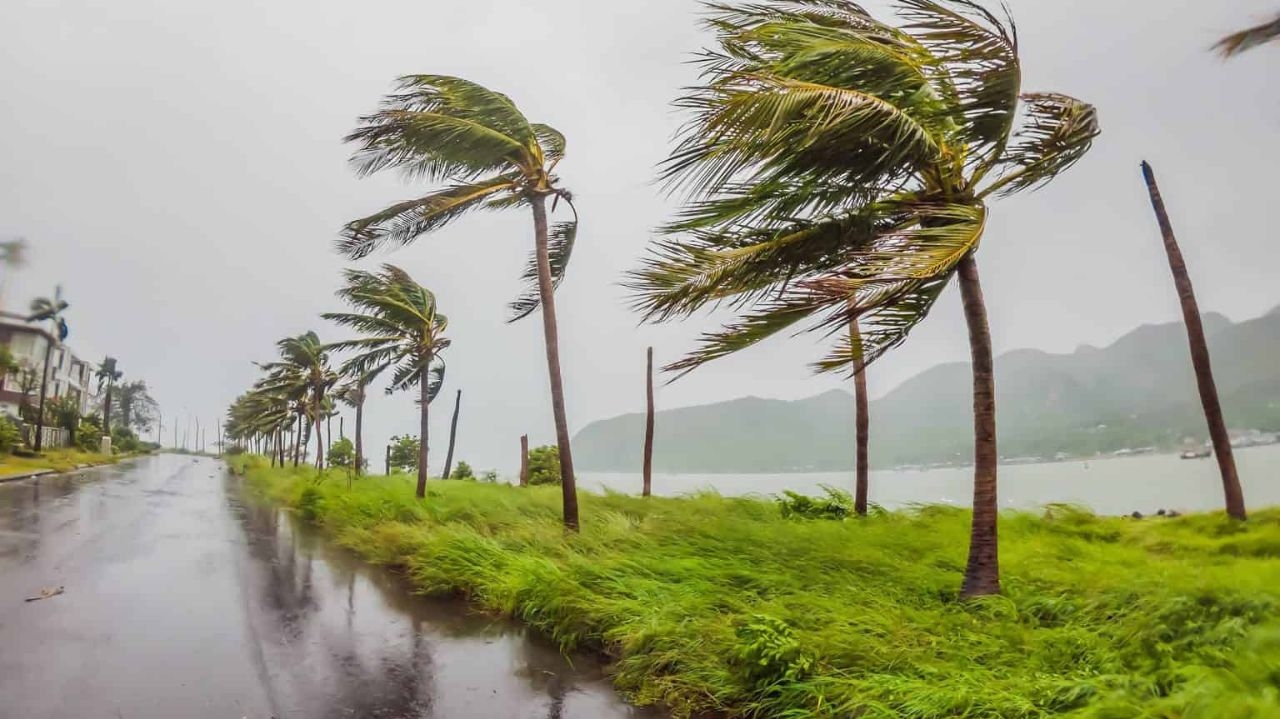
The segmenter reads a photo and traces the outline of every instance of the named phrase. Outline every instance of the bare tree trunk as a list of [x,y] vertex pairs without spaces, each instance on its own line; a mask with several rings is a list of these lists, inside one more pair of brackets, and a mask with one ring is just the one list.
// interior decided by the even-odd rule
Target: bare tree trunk
[[321,420],[323,394],[318,387],[313,393],[315,410],[314,419],[314,431],[316,443],[316,455],[315,466],[318,471],[322,471],[324,467],[325,445],[322,431],[323,427]]
[[[426,484],[428,472],[427,468],[429,440],[429,385],[430,373],[424,369],[420,381],[420,427],[416,493],[417,498],[425,498]],[[424,363],[424,367],[428,367],[430,363]]]
[[544,196],[531,197],[535,226],[535,239],[539,289],[554,418],[561,469],[561,481],[564,525],[568,529],[575,531],[579,528],[579,517],[577,497],[560,364],[554,293],[549,262],[548,243],[548,229]]
[[527,487],[529,478],[529,462],[528,439],[528,435],[522,435],[520,439],[521,449],[521,463],[519,481],[520,487]]
[[[869,457],[868,453],[869,431],[869,412],[865,373],[865,366],[857,370],[854,376],[855,396],[856,465],[855,470],[855,511],[858,516],[866,516],[868,508],[869,478]],[[861,347],[861,339],[857,319],[850,321],[849,331],[851,346]]]
[[969,335],[972,361],[974,428],[974,466],[973,513],[968,561],[961,592],[963,598],[1000,594],[1000,578],[998,556],[998,520],[997,471],[998,459],[996,430],[994,373],[991,341],[985,305],[976,263],[972,252],[959,263],[959,282]]
[[358,401],[356,406],[355,425],[355,453],[356,473],[361,474],[364,470],[364,459],[362,437],[362,427],[364,398],[364,388],[362,384],[359,388]]
[[444,469],[443,479],[448,479],[451,475],[453,457],[459,414],[462,390],[458,389],[456,394],[455,407],[452,417],[451,424],[449,441]]
[[642,496],[647,497],[651,496],[652,482],[652,462],[655,416],[653,372],[653,348],[648,346],[646,356],[646,422],[643,453],[643,483]]
[[298,467],[300,460],[302,432],[302,415],[298,414],[296,417],[294,431],[294,444],[293,467]]
[[1187,332],[1191,357],[1200,397],[1215,455],[1220,470],[1228,516],[1238,520],[1246,520],[1247,513],[1229,436],[1212,371],[1210,355],[1194,290],[1151,166],[1143,161],[1142,167],[1152,204],[1159,223],[1165,248],[1179,298]]

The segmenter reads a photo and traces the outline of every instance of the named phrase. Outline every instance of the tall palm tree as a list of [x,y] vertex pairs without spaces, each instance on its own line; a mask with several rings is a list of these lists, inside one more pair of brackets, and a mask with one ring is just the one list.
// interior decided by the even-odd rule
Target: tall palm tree
[[45,404],[48,393],[48,383],[53,349],[56,343],[64,341],[68,334],[67,324],[62,315],[69,307],[69,303],[62,299],[62,291],[60,286],[55,289],[54,298],[38,297],[31,302],[30,313],[26,319],[32,323],[48,322],[51,326],[50,341],[46,343],[46,349],[42,372],[40,376],[38,405],[34,446],[36,452],[42,451],[45,415]]
[[[280,360],[260,365],[268,374],[262,383],[262,388],[285,397],[292,403],[300,425],[306,419],[308,441],[314,436],[317,446],[315,465],[318,470],[324,469],[324,448],[321,429],[325,401],[330,390],[338,381],[338,375],[329,365],[328,349],[311,330],[301,335],[284,339],[277,343]],[[298,461],[299,444],[302,432],[298,432],[295,441],[295,467]]]
[[[500,210],[527,206],[533,215],[535,249],[523,278],[533,286],[511,304],[514,322],[541,307],[546,355],[561,468],[564,525],[572,530],[578,527],[578,507],[560,363],[554,291],[564,276],[577,234],[577,215],[570,195],[553,172],[565,153],[565,137],[549,125],[529,122],[508,97],[459,78],[437,75],[411,75],[400,78],[397,92],[387,97],[379,111],[362,119],[359,127],[346,138],[359,146],[352,160],[362,176],[386,169],[397,169],[410,180],[424,180],[443,187],[421,197],[401,202],[347,225],[337,249],[354,260],[365,256],[379,247],[409,244],[474,209]],[[572,219],[548,227],[547,198],[552,198],[552,211],[563,200],[572,212]]]
[[399,268],[388,264],[377,274],[356,270],[346,271],[347,285],[337,293],[356,311],[348,313],[326,313],[321,316],[366,336],[332,344],[332,349],[357,353],[343,365],[343,374],[375,377],[388,370],[393,373],[387,394],[417,386],[419,391],[420,435],[416,496],[424,499],[428,470],[429,404],[437,395],[443,383],[445,366],[440,353],[452,343],[443,335],[448,326],[447,317],[439,313],[434,295]]
[[1225,58],[1233,57],[1253,48],[1280,38],[1280,13],[1273,20],[1232,34],[1225,37],[1215,44],[1214,48]]
[[105,434],[111,435],[111,427],[110,423],[113,394],[115,383],[123,378],[123,372],[118,369],[118,359],[108,356],[99,364],[95,375],[97,379],[99,393],[105,391],[103,409],[103,430]]
[[1191,280],[1152,168],[1148,163],[1142,162],[1142,169],[1154,211],[1157,218],[1181,307],[1188,336],[1191,358],[1204,413],[1223,484],[1227,514],[1234,519],[1245,520],[1247,516],[1243,492],[1238,476],[1228,430],[1223,414],[1212,370],[1209,350]]
[[[969,0],[899,0],[900,27],[878,20],[856,3],[839,0],[757,2],[737,8],[718,6],[709,23],[718,35],[719,49],[703,54],[703,82],[679,102],[694,114],[664,171],[673,188],[686,191],[691,200],[630,282],[638,307],[650,322],[682,317],[708,306],[726,306],[741,313],[737,321],[703,337],[700,347],[666,369],[684,372],[806,322],[801,329],[840,335],[817,369],[857,372],[906,339],[954,276],[958,276],[973,357],[975,468],[971,546],[962,592],[967,597],[998,592],[996,445],[991,342],[975,256],[986,225],[989,200],[1040,186],[1083,157],[1099,130],[1092,106],[1054,93],[1022,94],[1016,27]],[[861,326],[857,341],[844,330],[855,321]]]

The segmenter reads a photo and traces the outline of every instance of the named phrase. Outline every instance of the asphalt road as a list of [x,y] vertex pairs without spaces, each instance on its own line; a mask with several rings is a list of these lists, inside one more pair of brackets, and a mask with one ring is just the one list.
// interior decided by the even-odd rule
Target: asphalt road
[[[477,616],[455,602],[435,602],[411,596],[398,578],[360,562],[287,515],[251,501],[215,460],[163,455],[82,473],[0,484],[0,719],[230,719],[376,717],[605,719],[656,715],[630,709],[617,698],[591,657],[562,657],[554,648],[510,623]],[[60,585],[65,593],[33,603],[23,599]]]

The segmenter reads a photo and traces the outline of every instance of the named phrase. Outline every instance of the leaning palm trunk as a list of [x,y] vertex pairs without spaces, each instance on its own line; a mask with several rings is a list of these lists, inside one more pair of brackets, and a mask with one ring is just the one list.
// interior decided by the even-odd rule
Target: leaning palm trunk
[[642,496],[647,497],[651,496],[652,486],[652,463],[655,417],[653,371],[653,348],[649,347],[646,354],[647,358],[646,369],[646,419],[643,452],[643,479]]
[[456,393],[455,406],[451,421],[449,441],[442,478],[447,479],[451,477],[452,466],[459,414],[462,390],[458,389]]
[[566,528],[575,531],[579,528],[579,520],[575,481],[560,366],[554,292],[551,274],[548,249],[548,229],[544,195],[531,198],[535,225],[535,234],[538,283],[544,329],[545,345],[551,389],[554,419],[561,470],[561,481],[563,504],[563,521]]
[[355,470],[356,474],[362,474],[364,467],[364,460],[362,438],[362,427],[364,396],[364,390],[361,386],[356,406],[355,421]]
[[[855,397],[856,460],[855,465],[855,511],[858,516],[866,516],[868,507],[869,477],[868,436],[869,428],[869,414],[865,372],[865,367],[859,367],[854,375]],[[856,348],[861,346],[861,336],[856,319],[851,321],[849,327],[851,346]]]
[[1243,494],[1235,463],[1228,430],[1225,423],[1212,370],[1209,350],[1192,284],[1151,166],[1143,161],[1142,167],[1152,204],[1160,226],[1165,248],[1179,298],[1187,332],[1192,362],[1200,396],[1211,440],[1222,478],[1227,514],[1234,519],[1245,520],[1247,516]]
[[994,377],[991,340],[984,300],[975,259],[971,253],[960,262],[958,274],[972,357],[974,432],[974,474],[973,507],[969,554],[961,595],[967,598],[1000,593],[998,553],[997,443],[996,434]]
[[429,403],[430,399],[429,382],[429,373],[423,372],[420,381],[420,439],[418,455],[417,482],[415,496],[420,499],[425,498],[426,485],[428,470],[429,422]]

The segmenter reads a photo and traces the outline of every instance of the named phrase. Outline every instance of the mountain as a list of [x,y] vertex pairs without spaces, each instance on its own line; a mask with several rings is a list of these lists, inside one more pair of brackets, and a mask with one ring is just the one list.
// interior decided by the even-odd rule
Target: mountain
[[[1182,323],[1141,326],[1105,348],[1083,346],[1068,355],[1017,349],[996,358],[996,375],[999,441],[1003,458],[1051,457],[1060,452],[1077,456],[1148,446],[1173,449],[1190,437],[1201,441],[1206,434]],[[853,452],[853,397],[843,390],[835,390],[813,397],[791,401],[747,397],[721,403],[661,411],[656,416],[655,471],[688,473],[822,471],[851,469]],[[969,363],[952,363],[931,367],[870,404],[872,464],[881,467],[970,461],[972,442]],[[1280,429],[1280,307],[1263,316],[1236,324],[1214,312],[1203,318],[1226,418],[1231,429]],[[587,471],[639,471],[644,414],[633,414],[591,423],[573,438],[575,464]]]

